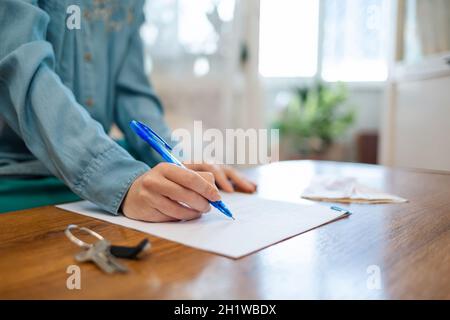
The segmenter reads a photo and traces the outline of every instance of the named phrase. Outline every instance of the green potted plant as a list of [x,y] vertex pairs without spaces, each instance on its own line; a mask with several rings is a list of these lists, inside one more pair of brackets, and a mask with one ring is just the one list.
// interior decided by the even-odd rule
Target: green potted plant
[[344,102],[348,100],[348,92],[346,87],[342,82],[334,86],[325,85],[324,83],[319,82],[314,85],[309,87],[297,88],[291,100],[273,124],[274,128],[279,129],[280,133],[281,145],[281,152],[288,158],[300,158],[321,159],[326,158],[327,153],[336,141],[339,138],[348,130],[353,123],[355,118],[355,113],[354,108],[349,108],[344,106]]

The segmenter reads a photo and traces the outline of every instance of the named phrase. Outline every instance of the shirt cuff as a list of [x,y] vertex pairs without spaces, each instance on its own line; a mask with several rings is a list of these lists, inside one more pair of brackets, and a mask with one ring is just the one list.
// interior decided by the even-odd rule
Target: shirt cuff
[[114,215],[119,215],[120,207],[124,198],[130,187],[136,178],[150,170],[149,166],[142,162],[136,160],[128,154],[128,152],[118,145],[114,143],[111,147],[95,157],[84,171],[79,181],[74,187],[74,191],[84,199],[91,201],[110,213]]

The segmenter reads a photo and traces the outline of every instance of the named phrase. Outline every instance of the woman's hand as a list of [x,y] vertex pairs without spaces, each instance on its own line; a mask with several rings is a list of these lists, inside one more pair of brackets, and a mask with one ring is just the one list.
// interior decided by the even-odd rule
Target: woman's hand
[[240,191],[248,193],[256,192],[256,185],[245,178],[235,170],[229,167],[207,164],[186,164],[188,170],[169,163],[161,163],[135,180],[131,186],[123,202],[122,209],[124,215],[132,219],[153,222],[164,222],[196,219],[211,209],[209,201],[220,201],[220,194],[215,184],[224,191],[229,192]]
[[220,200],[220,195],[218,190],[214,183],[214,174],[206,172],[196,172],[192,170],[181,168],[173,164],[165,163],[160,163],[149,171],[136,179],[131,186],[123,202],[122,209],[124,215],[132,219],[153,222],[164,222],[195,219],[199,217],[204,213],[208,212],[211,208],[207,200],[214,201]]
[[214,165],[204,163],[206,164],[185,164],[186,167],[194,171],[209,172],[214,175],[215,182],[219,188],[226,192],[231,192],[238,191],[247,193],[251,193],[255,192],[257,187],[256,184],[243,177],[239,172],[232,168],[224,165]]

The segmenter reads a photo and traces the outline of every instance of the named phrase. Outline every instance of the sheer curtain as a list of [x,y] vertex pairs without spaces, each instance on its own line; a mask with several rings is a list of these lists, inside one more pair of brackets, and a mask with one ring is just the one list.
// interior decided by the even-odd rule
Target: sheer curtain
[[418,37],[421,44],[423,55],[429,55],[439,53],[450,52],[450,2],[447,0],[428,0],[426,1],[417,1],[417,11]]
[[255,96],[255,77],[249,75],[251,71],[248,58],[251,52],[247,39],[251,28],[247,19],[256,0],[147,0],[145,8],[146,22],[140,31],[145,45],[146,68],[158,93],[165,104],[170,124],[173,128],[182,127],[192,130],[193,120],[202,120],[204,127],[212,127],[222,129],[236,127],[248,127],[253,118],[247,114],[253,108],[248,104],[257,104]]
[[388,31],[390,0],[323,0],[324,12],[323,19],[324,30],[323,34],[322,77],[328,81],[383,81],[387,79],[387,49],[389,37]]
[[446,0],[429,0],[425,1],[409,0],[406,3],[406,22],[405,45],[405,60],[411,62],[417,62],[427,56],[450,52],[450,1]]

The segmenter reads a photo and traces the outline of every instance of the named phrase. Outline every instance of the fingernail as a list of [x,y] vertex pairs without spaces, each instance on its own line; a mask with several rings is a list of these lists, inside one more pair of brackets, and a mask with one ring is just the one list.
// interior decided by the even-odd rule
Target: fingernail
[[214,194],[213,199],[213,201],[219,201],[221,198],[220,194],[218,191]]

